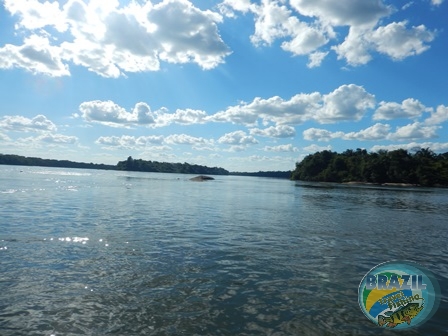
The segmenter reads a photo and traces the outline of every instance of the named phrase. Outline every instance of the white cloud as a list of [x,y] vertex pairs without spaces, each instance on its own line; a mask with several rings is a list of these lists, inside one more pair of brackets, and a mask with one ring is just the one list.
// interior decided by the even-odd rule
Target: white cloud
[[229,147],[229,149],[223,151],[234,152],[241,152],[246,150],[247,148],[247,146],[245,145],[233,145]]
[[291,37],[291,41],[286,41],[282,43],[281,48],[286,51],[290,52],[294,55],[303,55],[314,54],[314,62],[317,63],[322,61],[324,53],[315,53],[316,50],[329,42],[326,32],[319,27],[313,27],[303,22],[291,18],[288,22],[290,26],[289,29]]
[[332,150],[332,146],[331,145],[325,146],[321,146],[314,144],[308,146],[303,148],[304,151],[309,152],[318,152],[322,151],[327,150],[331,151]]
[[30,30],[34,30],[48,26],[52,26],[60,32],[66,31],[67,26],[59,6],[59,3],[55,1],[53,2],[48,1],[42,2],[30,0],[4,0],[4,7],[13,15],[19,16],[18,26]]
[[149,136],[143,136],[137,137],[124,135],[119,137],[117,136],[104,137],[104,136],[98,138],[95,143],[106,147],[107,148],[112,148],[135,149],[140,148],[149,147],[153,148],[153,145],[161,145],[164,139],[163,136],[155,136],[157,135]]
[[423,139],[436,138],[438,137],[436,131],[441,127],[437,126],[424,126],[422,123],[416,122],[415,123],[406,125],[401,127],[397,127],[396,132],[389,136],[390,139],[395,140],[403,141],[408,140]]
[[82,116],[86,121],[99,123],[110,126],[116,127],[132,125],[146,125],[154,123],[154,116],[149,106],[145,103],[140,102],[136,104],[132,112],[129,112],[112,101],[101,101],[97,100],[95,101],[90,101],[82,103],[79,107]]
[[0,69],[22,68],[35,74],[40,73],[55,77],[70,75],[67,65],[63,63],[61,50],[57,47],[50,45],[49,39],[46,37],[35,35],[34,34],[29,37],[25,38],[23,45],[19,46],[8,44],[0,48]]
[[436,124],[440,124],[448,120],[448,106],[441,105],[439,106],[438,106],[436,110],[431,112],[431,116],[427,119],[425,120],[425,124],[433,125]]
[[366,92],[363,87],[353,84],[343,85],[326,95],[316,92],[308,94],[300,93],[287,100],[277,96],[266,99],[257,97],[250,103],[243,102],[238,105],[229,107],[212,115],[208,115],[205,111],[189,109],[178,109],[175,113],[171,113],[165,108],[152,112],[148,104],[141,102],[136,104],[132,111],[128,111],[112,101],[90,101],[82,103],[79,107],[80,116],[88,122],[93,122],[115,127],[126,127],[138,125],[148,125],[152,127],[161,127],[174,123],[186,125],[199,124],[210,122],[227,122],[255,126],[260,118],[264,124],[275,123],[276,125],[265,130],[255,129],[251,131],[256,135],[275,137],[288,137],[294,135],[294,129],[290,125],[297,125],[309,120],[314,120],[320,123],[333,123],[339,121],[360,120],[369,108],[373,108],[375,100],[373,95]]
[[407,22],[403,21],[404,22],[394,22],[386,26],[381,26],[370,34],[369,39],[375,46],[375,50],[389,56],[395,60],[401,60],[407,57],[420,54],[428,49],[429,47],[426,43],[432,42],[435,36],[435,34],[427,29],[424,25],[415,26],[410,29],[406,29]]
[[284,125],[279,125],[275,126],[272,126],[268,128],[264,129],[257,129],[259,128],[250,129],[250,134],[259,136],[277,138],[286,138],[295,136],[296,132],[294,128],[290,126]]
[[263,99],[259,97],[255,98],[251,103],[242,103],[208,117],[208,121],[223,122],[230,122],[238,124],[255,125],[258,119],[262,119],[265,122],[273,122],[279,125],[297,125],[309,120],[314,120],[320,123],[333,123],[339,121],[360,120],[369,108],[373,108],[375,101],[374,96],[365,91],[363,87],[352,84],[347,85],[343,85],[327,95],[323,95],[317,92],[309,94],[301,93],[294,96],[289,100],[276,96],[267,99]]
[[261,100],[261,98],[255,98],[253,105],[245,103],[241,103],[240,105],[232,106],[228,107],[226,110],[218,112],[215,114],[208,117],[207,120],[214,122],[229,122],[237,124],[250,125],[256,125],[259,116],[254,105],[256,100]]
[[411,7],[415,4],[414,1],[411,1],[403,5],[401,9],[404,10],[405,10]]
[[8,141],[11,141],[11,139],[5,134],[0,132],[0,140],[2,141],[6,141],[4,142]]
[[61,134],[47,133],[33,137],[19,138],[14,142],[19,146],[31,148],[40,148],[49,146],[52,147],[66,147],[66,145],[73,145],[78,143],[78,138],[75,136],[68,136]]
[[429,48],[428,43],[432,42],[435,37],[435,33],[430,31],[423,25],[408,29],[406,20],[401,22],[394,22],[385,26],[381,26],[375,29],[369,29],[357,27],[350,27],[349,33],[342,44],[331,47],[338,55],[338,59],[346,59],[347,63],[354,66],[362,65],[368,63],[372,58],[371,52],[375,51],[386,55],[392,58],[393,60],[398,61],[411,56],[420,54]]
[[385,5],[382,0],[340,0],[336,1],[326,0],[291,0],[291,5],[302,15],[310,17],[316,17],[320,20],[336,26],[344,26],[348,25],[353,26],[373,26],[377,23],[379,19],[388,15],[391,13],[391,9]]
[[441,5],[444,1],[445,0],[431,0],[432,5],[437,6]]
[[239,145],[245,146],[248,145],[252,144],[256,144],[259,142],[252,136],[248,135],[243,131],[233,131],[235,132],[228,133],[224,135],[218,139],[218,142],[222,144]]
[[207,113],[205,111],[189,109],[182,110],[178,108],[175,113],[157,113],[156,118],[156,124],[159,126],[165,126],[174,123],[185,125],[197,124],[201,124],[206,122]]
[[[126,127],[139,125],[157,127],[167,126],[173,123],[185,125],[200,124],[207,122],[207,114],[205,111],[189,109],[177,109],[175,113],[171,113],[165,108],[161,108],[153,112],[148,104],[141,102],[137,103],[131,111],[126,111],[126,109],[111,101],[101,101],[97,100],[82,103],[79,107],[80,115],[85,121],[99,123],[109,126],[116,127]],[[77,114],[73,114],[74,117],[80,116]]]
[[174,145],[178,144],[181,145],[190,145],[194,147],[192,148],[196,148],[196,146],[207,145],[212,145],[214,141],[213,140],[209,140],[201,137],[196,137],[184,134],[173,134],[166,137],[165,138],[164,142],[168,144]]
[[373,116],[373,120],[388,120],[400,118],[415,118],[421,116],[423,112],[430,110],[425,107],[422,103],[415,99],[409,98],[400,104],[393,102],[380,102],[379,107],[375,112]]
[[269,152],[296,152],[299,150],[291,144],[285,144],[287,145],[269,146],[265,146],[263,150]]
[[307,65],[310,68],[319,67],[323,61],[324,59],[328,54],[328,52],[316,52],[318,51],[309,54],[309,61]]
[[370,53],[371,45],[364,36],[368,31],[364,28],[350,27],[349,32],[345,39],[341,44],[331,47],[337,54],[339,59],[345,59],[348,64],[354,66],[366,64],[372,60],[372,57]]
[[382,140],[390,136],[390,125],[378,123],[374,125],[358,132],[351,132],[344,134],[343,139],[346,140]]
[[251,4],[251,0],[224,0],[223,2],[218,5],[218,7],[223,14],[229,17],[235,17],[235,11],[246,13],[252,9],[252,11],[255,5]]
[[[373,58],[372,51],[384,54],[395,60],[401,60],[407,57],[420,54],[429,48],[428,43],[433,41],[435,34],[422,25],[407,28],[408,22],[392,22],[388,24],[382,24],[385,19],[398,10],[386,5],[383,0],[341,0],[337,1],[321,0],[292,0],[288,2],[281,0],[267,0],[259,2],[226,0],[220,5],[221,13],[235,18],[236,12],[251,13],[255,16],[255,31],[250,40],[256,45],[271,45],[278,39],[282,40],[281,48],[295,55],[308,55],[309,59],[308,68],[316,67],[320,65],[327,54],[322,48],[330,44],[330,48],[336,52],[339,59],[345,59],[347,63],[354,66],[368,63]],[[340,30],[336,34],[335,29],[341,27],[349,27],[348,35],[343,35]],[[340,43],[341,36],[345,40]]]
[[441,127],[437,126],[425,126],[424,124],[416,122],[417,123],[410,124],[396,128],[395,132],[391,132],[391,125],[378,123],[372,126],[357,132],[350,132],[346,133],[341,131],[333,132],[323,129],[309,128],[302,133],[305,140],[314,141],[329,141],[333,139],[354,140],[361,141],[384,140],[404,141],[408,140],[436,138],[437,134],[436,131]]
[[385,150],[390,151],[400,149],[412,150],[418,148],[430,148],[432,151],[437,152],[443,152],[448,151],[448,143],[442,143],[426,142],[422,143],[412,142],[411,143],[403,144],[380,145],[375,145],[370,150],[375,152],[381,150]]
[[344,132],[332,132],[327,130],[314,128],[311,128],[304,131],[303,132],[303,137],[305,140],[312,141],[329,141],[332,139],[336,138],[340,138],[344,136]]
[[348,85],[343,85],[331,93],[323,97],[323,107],[317,111],[317,114],[314,118],[321,123],[333,123],[338,121],[351,120],[359,121],[363,117],[367,109],[373,108],[375,105],[375,100],[373,95],[366,92],[364,88],[353,84]]
[[266,44],[271,44],[276,38],[287,36],[288,34],[288,30],[284,23],[290,19],[290,11],[286,6],[282,5],[277,1],[263,1],[260,5],[251,7],[256,14],[255,29],[255,33],[251,36],[251,40],[255,45]]
[[5,116],[0,119],[0,127],[4,130],[23,132],[36,131],[48,131],[52,132],[58,130],[55,124],[43,115],[38,115],[31,119],[21,116]]
[[[103,77],[118,77],[125,72],[159,71],[161,61],[172,63],[194,63],[205,69],[211,69],[222,63],[230,51],[221,38],[217,26],[222,20],[221,15],[210,10],[201,10],[186,0],[165,0],[154,5],[150,2],[140,5],[135,1],[123,6],[116,0],[105,1],[91,0],[86,3],[79,0],[69,0],[61,9],[57,2],[40,2],[36,0],[5,0],[5,9],[19,18],[16,28],[26,36],[22,46],[8,45],[0,48],[0,68],[20,67],[36,73],[42,73],[53,76],[69,75],[68,62],[85,67]],[[52,38],[55,44],[50,46],[48,37]]]
[[42,135],[41,135],[36,138],[39,141],[51,144],[74,144],[78,142],[78,138],[75,136],[68,136],[60,134],[56,134],[49,133]]
[[[255,17],[255,32],[250,38],[253,44],[257,46],[264,45],[271,45],[276,39],[288,39],[282,42],[281,47],[283,50],[288,51],[295,55],[304,55],[315,52],[319,48],[328,43],[329,39],[332,35],[332,29],[328,30],[324,27],[318,24],[312,24],[299,20],[299,18],[293,14],[292,9],[287,6],[283,0],[263,1],[259,4],[243,1],[225,0],[219,7],[224,15],[234,17],[236,12],[240,11],[244,13],[251,12]],[[323,53],[315,55],[311,63],[316,64],[321,62],[323,58]]]

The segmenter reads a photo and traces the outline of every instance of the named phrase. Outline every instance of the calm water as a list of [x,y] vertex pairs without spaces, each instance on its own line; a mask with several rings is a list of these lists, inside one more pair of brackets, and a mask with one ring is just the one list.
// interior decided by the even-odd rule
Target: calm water
[[342,187],[318,184],[312,185],[276,179],[224,176],[209,182],[191,182],[188,175],[158,174],[9,166],[0,166],[0,335],[356,335],[397,334],[377,327],[365,318],[356,302],[358,285],[365,273],[380,262],[396,259],[406,259],[418,262],[435,273],[443,291],[441,305],[435,317],[418,329],[399,335],[448,335],[448,190],[432,189],[386,189]]

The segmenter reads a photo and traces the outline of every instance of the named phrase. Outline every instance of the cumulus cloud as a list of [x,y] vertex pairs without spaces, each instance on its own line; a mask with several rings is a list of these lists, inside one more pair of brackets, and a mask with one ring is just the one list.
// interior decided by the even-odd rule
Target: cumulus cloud
[[326,150],[332,150],[332,146],[331,145],[325,146],[321,146],[314,144],[307,146],[303,148],[304,151],[309,152],[318,152]]
[[48,147],[46,146],[55,147],[65,147],[68,145],[73,145],[77,144],[79,139],[75,136],[69,136],[61,134],[45,133],[40,135],[31,137],[21,138],[16,139],[15,143],[19,146],[23,146],[37,148]]
[[319,67],[323,61],[324,59],[328,54],[328,52],[321,52],[315,51],[317,52],[310,53],[309,56],[309,61],[307,65],[310,68]]
[[366,91],[363,87],[352,84],[347,85],[343,85],[327,95],[323,95],[317,92],[308,94],[302,93],[298,94],[287,100],[277,96],[266,99],[258,97],[249,103],[242,103],[238,105],[230,107],[226,111],[221,111],[209,117],[208,120],[218,122],[230,122],[238,124],[255,125],[258,119],[262,119],[265,122],[273,122],[279,125],[297,125],[309,120],[314,120],[320,123],[333,123],[338,121],[359,120],[363,117],[367,110],[374,107],[375,101],[374,96]]
[[277,138],[286,138],[295,136],[296,132],[294,128],[290,126],[284,125],[280,125],[276,126],[272,126],[268,128],[264,129],[257,129],[259,128],[250,129],[250,134],[259,136]]
[[[254,33],[250,38],[252,43],[257,46],[264,45],[271,45],[276,39],[287,39],[281,44],[281,48],[295,55],[305,55],[314,52],[320,47],[326,44],[332,34],[323,27],[318,24],[311,24],[305,21],[301,21],[283,1],[263,1],[259,4],[248,1],[242,1],[226,0],[218,6],[224,15],[235,17],[237,11],[245,13],[250,12],[255,16],[255,29]],[[318,62],[317,57],[314,63]]]
[[106,136],[99,137],[94,143],[107,147],[113,148],[134,149],[142,147],[146,147],[156,145],[161,145],[164,139],[163,136],[155,136],[157,135],[149,136],[143,136],[137,137],[125,135],[119,136],[121,137],[116,136],[104,137]]
[[157,135],[141,136],[137,137],[128,135],[116,136],[101,136],[94,142],[106,149],[114,149],[155,150],[160,151],[173,149],[169,145],[187,145],[197,150],[208,150],[213,147],[214,141],[213,139],[207,139],[200,137],[196,137],[185,134],[173,134],[166,136]]
[[207,114],[205,111],[190,109],[181,110],[183,109],[177,109],[175,113],[156,113],[156,124],[159,126],[165,126],[174,123],[185,125],[196,124],[201,124],[206,122]]
[[429,118],[425,120],[425,123],[431,125],[440,124],[448,120],[448,107],[443,105],[439,105],[436,110],[431,112],[431,114]]
[[436,34],[428,30],[424,25],[414,26],[410,29],[406,28],[407,22],[403,21],[401,22],[394,22],[386,26],[379,27],[374,31],[368,37],[375,47],[375,50],[389,56],[395,60],[401,60],[407,57],[420,54],[428,49],[430,47],[426,43],[432,42]]
[[330,139],[340,138],[344,136],[344,134],[342,131],[338,132],[333,132],[323,129],[311,128],[304,131],[303,132],[303,137],[305,140],[312,141],[324,141],[326,142],[332,140]]
[[[338,1],[318,0],[292,0],[288,2],[280,0],[270,0],[260,2],[225,0],[219,6],[222,13],[227,16],[234,17],[240,12],[245,14],[250,13],[254,15],[255,21],[254,33],[251,37],[251,41],[256,45],[272,45],[275,40],[282,40],[281,48],[295,55],[308,55],[309,59],[308,67],[312,68],[320,65],[330,49],[336,52],[339,59],[343,59],[350,65],[355,66],[365,64],[371,61],[375,53],[382,53],[394,60],[401,60],[407,57],[420,54],[429,48],[429,44],[435,37],[435,33],[422,25],[408,27],[409,23],[405,21],[382,24],[398,10],[385,4],[383,0],[342,0]],[[336,34],[336,29],[342,27],[348,27],[348,34],[344,35],[340,30]],[[434,5],[439,5],[442,0],[432,0]]]
[[348,85],[343,85],[331,93],[323,97],[323,107],[317,111],[316,120],[322,123],[332,123],[337,121],[352,120],[356,121],[361,119],[365,113],[367,109],[373,108],[375,105],[375,100],[373,95],[366,92],[364,88],[353,84]]
[[154,116],[149,106],[145,103],[140,102],[136,104],[133,110],[129,112],[112,101],[101,101],[98,100],[94,101],[83,102],[79,107],[82,117],[89,122],[96,122],[115,127],[130,125],[146,125],[154,123]]
[[285,144],[287,145],[269,146],[265,146],[263,150],[269,152],[296,152],[299,150],[291,144]]
[[418,122],[414,123],[403,126],[399,127],[398,126],[395,132],[389,136],[390,139],[395,140],[403,141],[408,140],[436,138],[437,138],[437,129],[441,128],[438,126],[426,126]]
[[177,109],[174,113],[170,113],[167,109],[163,107],[153,112],[147,103],[141,102],[137,103],[131,111],[129,111],[112,101],[101,101],[97,100],[82,103],[79,107],[80,115],[85,121],[89,122],[100,123],[105,125],[114,127],[145,126],[160,127],[169,125],[173,123],[184,125],[201,124],[207,122],[207,114],[205,111],[190,109]]
[[258,142],[253,136],[249,135],[248,135],[243,131],[233,131],[235,132],[228,133],[224,135],[218,139],[218,142],[222,144],[239,145],[245,146],[248,145],[253,144],[257,144]]
[[435,37],[435,33],[427,29],[424,25],[414,26],[410,28],[407,27],[408,23],[406,20],[401,22],[394,22],[385,26],[381,26],[375,29],[368,29],[357,27],[350,27],[349,33],[343,43],[331,48],[337,53],[339,59],[345,59],[348,64],[355,66],[366,64],[372,59],[372,52],[376,52],[384,54],[396,61],[412,56],[421,54],[429,48],[429,43],[433,41]]
[[5,116],[0,119],[0,126],[3,130],[23,132],[38,131],[47,131],[52,132],[57,130],[56,125],[46,117],[43,115],[38,115],[31,119],[21,116]]
[[378,123],[374,125],[358,132],[351,132],[344,134],[343,139],[346,140],[381,140],[386,138],[390,136],[390,125]]
[[378,123],[372,126],[357,132],[350,132],[346,133],[341,131],[333,132],[323,129],[311,128],[304,131],[303,136],[305,140],[314,141],[322,141],[327,142],[333,139],[354,140],[362,141],[383,140],[405,141],[407,140],[422,139],[437,138],[436,130],[440,128],[439,126],[426,126],[421,123],[415,122],[415,123],[397,127],[394,132],[391,132],[391,125]]
[[[155,4],[148,2],[141,4],[134,2],[121,6],[119,1],[102,1],[92,0],[85,2],[78,0],[69,0],[64,6],[56,2],[40,2],[36,0],[5,0],[4,8],[19,19],[15,29],[19,29],[26,36],[22,45],[7,45],[0,48],[0,68],[20,67],[35,73],[42,73],[52,76],[60,76],[69,75],[69,62],[84,67],[104,77],[119,77],[125,72],[156,71],[160,69],[160,62],[179,63],[194,63],[205,69],[211,69],[224,62],[225,57],[231,52],[220,36],[217,25],[222,21],[222,16],[210,10],[201,10],[187,0],[165,0]],[[50,45],[48,36],[54,42]]]
[[7,135],[0,132],[0,140],[2,141],[6,141],[4,142],[9,141],[11,140]]
[[67,135],[58,134],[46,133],[48,134],[44,134],[37,137],[37,140],[40,141],[51,144],[74,144],[78,142],[78,138],[75,136],[65,136]]
[[170,144],[193,145],[192,146],[208,144],[213,143],[213,141],[200,137],[196,137],[184,134],[173,134],[168,136],[167,136],[164,141],[165,143]]
[[68,66],[63,63],[62,54],[60,48],[50,45],[50,41],[47,37],[39,36],[34,34],[24,39],[23,45],[19,46],[8,44],[0,48],[0,69],[22,68],[35,74],[40,73],[55,77],[69,75]]
[[442,143],[426,142],[420,143],[414,142],[410,142],[412,143],[402,144],[379,145],[372,146],[371,151],[372,151],[376,152],[380,150],[385,150],[390,151],[400,149],[413,150],[417,148],[430,148],[432,151],[437,152],[443,152],[448,151],[448,143]]
[[380,105],[373,115],[373,120],[389,120],[401,118],[415,118],[421,116],[423,112],[430,110],[425,107],[422,103],[415,99],[410,98],[405,100],[400,104],[393,102],[385,102],[383,101],[378,104]]
[[388,15],[391,13],[391,9],[384,4],[382,0],[340,0],[336,2],[335,1],[321,0],[291,0],[291,5],[302,15],[310,17],[316,17],[323,21],[336,26],[343,26],[347,25],[360,26],[373,26],[377,23],[379,19]]

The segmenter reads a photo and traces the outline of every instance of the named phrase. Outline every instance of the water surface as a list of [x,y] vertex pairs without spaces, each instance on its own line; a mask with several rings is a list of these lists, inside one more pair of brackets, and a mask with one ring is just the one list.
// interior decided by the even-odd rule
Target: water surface
[[396,335],[393,331],[380,329],[367,320],[358,306],[357,292],[359,283],[366,272],[381,262],[402,259],[418,262],[436,275],[443,292],[441,306],[433,319],[420,327],[400,334],[405,335],[439,335],[448,333],[448,302],[446,291],[448,280],[448,191],[443,189],[353,187],[328,184],[314,184],[256,177],[216,176],[216,181],[191,182],[188,175],[8,166],[0,166],[0,335],[351,335]]

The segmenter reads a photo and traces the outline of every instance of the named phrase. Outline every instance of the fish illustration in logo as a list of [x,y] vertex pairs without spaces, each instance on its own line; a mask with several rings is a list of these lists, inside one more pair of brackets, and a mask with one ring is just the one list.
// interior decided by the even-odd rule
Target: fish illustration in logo
[[384,314],[388,316],[378,315],[378,324],[381,328],[385,323],[388,328],[393,328],[399,324],[406,322],[409,326],[412,319],[415,318],[424,307],[423,305],[419,307],[419,303],[409,303],[405,306],[404,306],[393,312],[389,311]]

